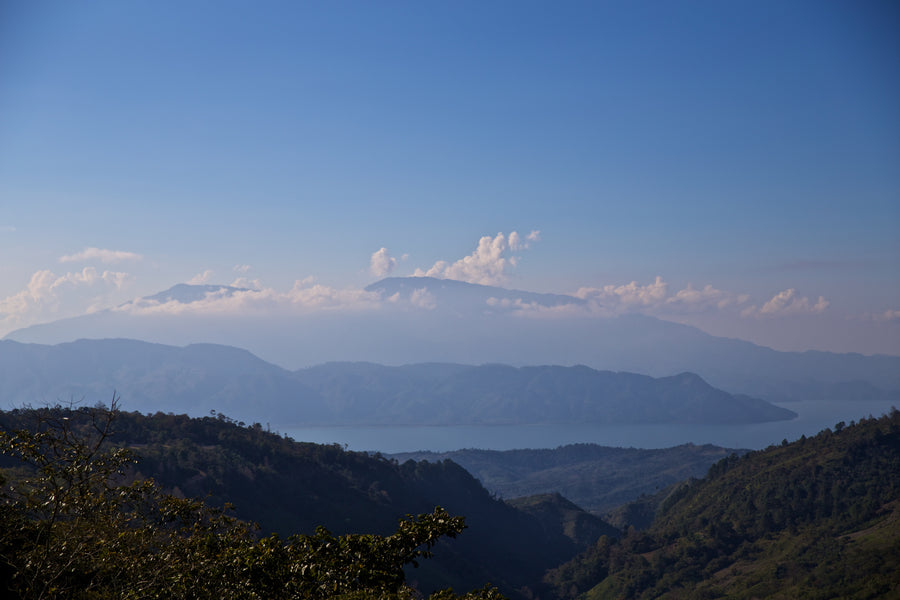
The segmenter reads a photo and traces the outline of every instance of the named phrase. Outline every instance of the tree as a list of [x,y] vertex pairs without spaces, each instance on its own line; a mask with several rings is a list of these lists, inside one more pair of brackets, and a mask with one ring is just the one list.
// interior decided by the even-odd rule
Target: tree
[[[274,599],[285,598],[405,599],[416,595],[405,583],[403,567],[427,556],[440,536],[456,537],[465,527],[464,519],[437,507],[432,513],[401,519],[396,532],[390,536],[358,535],[335,536],[321,527],[312,535],[295,535],[283,541],[274,535],[260,538],[254,526],[229,516],[228,507],[216,509],[198,500],[179,498],[163,492],[152,480],[128,480],[136,455],[128,449],[109,447],[118,405],[115,396],[109,407],[81,408],[57,406],[30,411],[36,419],[32,427],[0,432],[0,453],[20,459],[22,466],[0,474],[0,581],[6,581],[6,592],[21,598],[129,599],[158,598]],[[496,590],[488,587],[459,597],[448,589],[432,596],[435,600],[502,598]]]

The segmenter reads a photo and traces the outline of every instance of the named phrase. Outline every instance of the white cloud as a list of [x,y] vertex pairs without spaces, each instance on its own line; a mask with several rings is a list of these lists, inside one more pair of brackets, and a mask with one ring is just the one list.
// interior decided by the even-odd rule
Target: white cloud
[[244,274],[248,273],[251,269],[251,265],[242,264],[238,264],[233,267],[233,271],[239,273]]
[[754,305],[742,311],[741,315],[745,317],[755,317],[759,318],[787,316],[805,314],[820,314],[829,306],[829,302],[821,295],[814,304],[808,297],[798,297],[794,288],[779,292],[759,308]]
[[515,299],[490,297],[485,302],[491,309],[508,311],[517,316],[541,318],[556,318],[598,316],[613,316],[597,309],[597,307],[579,303],[570,303],[551,306],[544,305],[537,302],[527,302],[520,298]]
[[212,270],[206,270],[202,272],[195,275],[190,279],[186,283],[193,285],[199,285],[206,284],[210,282],[214,273]]
[[755,317],[759,318],[822,313],[829,306],[829,302],[821,296],[814,302],[807,297],[799,297],[794,289],[783,290],[759,307],[755,305],[741,309],[749,301],[749,295],[718,289],[710,285],[697,289],[690,284],[673,294],[669,294],[668,285],[659,275],[653,283],[643,285],[634,281],[625,285],[609,285],[598,288],[581,288],[574,295],[588,302],[582,310],[597,315],[614,315],[630,313],[641,313],[655,316],[676,318],[680,315],[711,313],[728,313],[745,317]]
[[425,288],[420,288],[414,290],[410,296],[410,304],[417,307],[429,310],[433,309],[437,306],[435,297]]
[[62,318],[95,311],[111,302],[114,295],[122,290],[125,285],[132,277],[128,273],[111,271],[98,272],[94,267],[86,267],[80,271],[58,275],[49,270],[41,270],[34,273],[25,289],[0,301],[0,329],[6,331],[50,318]]
[[127,261],[137,261],[143,258],[141,255],[130,252],[96,248],[97,247],[89,247],[77,253],[63,256],[59,258],[59,263],[79,262],[96,260],[106,264]]
[[259,290],[263,287],[259,279],[251,279],[247,277],[237,277],[233,282],[229,284],[232,287],[242,288],[246,289]]
[[396,259],[390,256],[388,251],[384,246],[370,256],[370,272],[375,276],[382,277],[391,273],[394,269],[397,263]]
[[351,311],[375,309],[381,306],[381,295],[377,292],[367,292],[361,289],[339,289],[318,284],[311,278],[295,281],[292,288],[286,292],[280,292],[270,288],[264,288],[255,280],[251,282],[252,286],[234,286],[258,288],[232,292],[226,289],[210,292],[201,300],[185,303],[174,300],[162,303],[155,301],[136,300],[113,309],[138,315],[161,314],[175,315],[184,314],[240,314],[244,315],[261,314],[267,315],[306,314],[317,311],[347,310]]
[[880,320],[891,321],[896,320],[900,320],[900,310],[888,309],[876,317]]
[[17,231],[16,227],[8,225],[0,225],[0,233],[13,233]]
[[530,243],[540,241],[540,232],[537,230],[532,230],[524,239],[515,231],[511,232],[508,239],[508,242],[510,250],[516,251],[530,248]]
[[749,300],[749,295],[718,289],[709,284],[699,289],[690,284],[682,289],[670,294],[669,285],[658,275],[652,283],[642,284],[635,281],[620,285],[612,284],[599,287],[582,287],[572,295],[585,302],[562,304],[550,307],[516,300],[490,298],[486,304],[494,310],[506,310],[522,316],[547,317],[585,316],[604,317],[638,313],[681,321],[688,315],[715,314],[725,314],[762,317],[822,313],[828,306],[828,301],[821,297],[815,302],[806,297],[797,297],[794,290],[787,290],[776,295],[761,308],[753,306],[741,309]]
[[[528,245],[517,232],[513,231],[507,236],[499,232],[495,237],[485,236],[481,238],[475,251],[471,254],[450,264],[445,261],[438,261],[429,270],[416,269],[414,275],[457,280],[486,285],[497,285],[506,281],[508,269],[517,265],[517,258],[508,256],[508,252],[526,249]],[[532,241],[539,241],[539,232],[533,230],[526,239]]]
[[641,285],[634,281],[624,285],[607,285],[601,288],[580,288],[574,296],[587,300],[592,303],[618,312],[622,309],[626,311],[631,308],[651,307],[658,306],[664,303],[667,297],[668,284],[663,281],[658,275],[653,283],[645,285]]
[[690,284],[685,288],[679,291],[674,295],[666,299],[666,307],[685,312],[706,312],[712,310],[721,310],[732,306],[736,306],[746,303],[750,297],[745,294],[738,294],[718,289],[708,285],[698,290]]

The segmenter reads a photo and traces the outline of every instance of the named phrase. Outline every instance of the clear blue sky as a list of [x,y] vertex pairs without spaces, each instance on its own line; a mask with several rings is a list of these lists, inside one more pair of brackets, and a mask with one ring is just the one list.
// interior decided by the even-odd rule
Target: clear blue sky
[[[667,300],[686,288],[711,288],[727,306],[672,310],[650,302],[629,307],[778,347],[900,353],[900,5],[891,1],[729,2],[33,2],[9,0],[0,5],[0,335],[20,326],[107,306],[188,280],[230,283],[240,276],[265,289],[286,290],[307,276],[336,289],[359,288],[387,273],[404,276],[473,254],[481,236],[540,231],[540,240],[502,255],[520,257],[494,281],[515,288],[569,293],[637,282],[639,291],[663,278]],[[386,263],[370,270],[370,257],[383,246]],[[610,287],[603,298],[623,297]]]

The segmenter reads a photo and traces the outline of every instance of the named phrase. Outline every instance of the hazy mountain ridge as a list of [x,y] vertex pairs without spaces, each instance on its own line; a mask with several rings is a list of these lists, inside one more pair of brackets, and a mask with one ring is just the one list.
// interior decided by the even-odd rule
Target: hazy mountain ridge
[[114,391],[124,398],[128,407],[148,412],[186,412],[198,417],[215,410],[249,421],[277,417],[284,419],[303,419],[322,406],[321,399],[285,370],[265,362],[246,351],[226,346],[203,344],[178,347],[121,339],[85,340],[51,346],[0,341],[0,397],[6,409],[21,405],[84,399],[90,403],[108,401]]
[[0,393],[6,406],[84,398],[91,402],[107,399],[115,389],[125,400],[127,407],[147,412],[186,412],[197,417],[215,410],[249,422],[257,420],[286,424],[474,424],[572,422],[619,423],[744,423],[794,418],[795,413],[760,400],[727,394],[691,374],[659,379],[627,373],[600,372],[586,367],[539,367],[517,368],[500,365],[471,366],[431,364],[388,367],[378,365],[333,363],[291,373],[240,349],[198,343],[182,348],[122,339],[116,340],[85,340],[52,346],[0,341]]
[[[361,361],[395,365],[428,362],[474,364],[499,363],[515,365],[586,365],[596,369],[637,373],[660,377],[686,372],[696,373],[717,388],[770,401],[811,400],[836,397],[900,399],[900,357],[820,352],[782,352],[740,340],[716,337],[689,326],[640,315],[604,318],[593,316],[546,318],[524,316],[514,309],[523,304],[550,309],[567,305],[580,306],[582,299],[558,294],[538,294],[448,280],[410,277],[386,279],[368,286],[371,293],[381,295],[379,310],[342,312],[328,311],[307,315],[283,315],[260,312],[248,315],[179,311],[168,314],[133,314],[120,310],[110,310],[13,331],[4,339],[53,345],[82,338],[129,338],[173,345],[186,345],[199,341],[240,347],[283,367],[311,366],[332,361]],[[152,297],[194,299],[216,287],[223,294],[235,293],[224,286],[181,286]],[[428,300],[423,307],[411,303],[415,292]]]
[[409,365],[401,367],[331,363],[297,372],[299,379],[335,406],[340,405],[346,419],[359,424],[446,423],[524,423],[575,422],[610,423],[696,422],[715,423],[766,421],[793,418],[796,414],[756,399],[731,395],[711,387],[698,376],[688,373],[666,378],[654,378],[636,374],[599,371],[583,366],[569,367],[547,366],[517,368],[505,365],[460,366],[446,365]]

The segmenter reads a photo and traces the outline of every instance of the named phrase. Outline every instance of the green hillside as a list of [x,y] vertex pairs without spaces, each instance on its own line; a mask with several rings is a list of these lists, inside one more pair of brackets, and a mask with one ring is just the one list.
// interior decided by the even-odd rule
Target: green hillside
[[[322,525],[335,534],[393,534],[399,518],[409,514],[428,514],[441,505],[452,515],[465,516],[467,528],[457,539],[438,541],[434,558],[408,571],[408,578],[425,592],[441,588],[475,589],[490,581],[512,597],[526,597],[547,569],[573,557],[594,540],[567,536],[562,525],[519,510],[490,495],[466,470],[452,462],[401,462],[357,452],[348,452],[339,446],[298,443],[267,431],[258,424],[244,426],[220,415],[196,419],[182,415],[117,412],[110,443],[134,451],[139,459],[125,473],[124,483],[139,482],[149,477],[177,497],[204,498],[209,506],[234,505],[234,517],[260,524],[260,534],[276,533],[283,538],[298,533],[311,535]],[[0,432],[18,429],[34,430],[38,419],[52,415],[89,435],[92,410],[41,409],[0,412]],[[8,459],[0,466],[15,467],[16,463]]]
[[890,415],[824,431],[815,437],[723,460],[712,467],[706,478],[685,483],[668,497],[649,530],[631,533],[618,541],[603,537],[593,548],[576,559],[549,572],[545,579],[550,597],[595,599],[620,598],[890,598],[900,593],[900,412],[894,410]]

